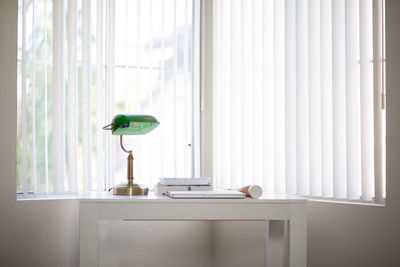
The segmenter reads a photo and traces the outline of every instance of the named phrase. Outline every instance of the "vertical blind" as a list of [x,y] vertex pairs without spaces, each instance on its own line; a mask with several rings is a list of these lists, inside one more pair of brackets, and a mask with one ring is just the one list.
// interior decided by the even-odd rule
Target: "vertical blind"
[[191,176],[193,168],[192,142],[193,111],[192,107],[193,85],[193,3],[189,0],[20,0],[18,22],[18,92],[17,193],[61,193],[107,189],[114,184],[126,181],[126,155],[120,148],[117,138],[101,129],[118,113],[141,113],[154,115],[162,123],[157,129],[148,135],[124,138],[125,146],[133,150],[135,161],[135,180],[152,187],[161,176]]
[[328,198],[372,201],[382,202],[384,196],[383,165],[384,113],[382,101],[384,89],[383,0],[223,0],[214,2],[214,176],[217,187],[234,188],[248,184],[260,184],[267,193],[278,192]]

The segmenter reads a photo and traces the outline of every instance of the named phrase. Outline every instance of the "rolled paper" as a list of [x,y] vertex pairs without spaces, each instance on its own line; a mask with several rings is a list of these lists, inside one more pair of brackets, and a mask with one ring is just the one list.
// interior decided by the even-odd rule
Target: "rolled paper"
[[260,198],[261,197],[263,193],[263,189],[260,186],[256,185],[248,185],[239,189],[239,191],[246,194],[246,197],[250,197],[256,199]]

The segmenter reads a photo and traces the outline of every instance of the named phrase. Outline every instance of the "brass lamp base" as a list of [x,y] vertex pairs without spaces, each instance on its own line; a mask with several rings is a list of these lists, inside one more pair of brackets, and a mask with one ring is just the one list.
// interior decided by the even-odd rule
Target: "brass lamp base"
[[133,175],[133,163],[134,157],[133,159],[132,151],[129,151],[124,148],[122,141],[122,135],[120,135],[120,144],[123,151],[129,153],[127,160],[127,173],[128,183],[126,184],[121,184],[113,188],[113,193],[114,195],[135,196],[139,196],[148,195],[148,188],[142,185],[135,183],[133,183],[134,176]]
[[116,195],[134,196],[143,195],[148,195],[148,188],[142,185],[135,183],[130,183],[126,184],[122,184],[114,187],[113,190],[113,194]]

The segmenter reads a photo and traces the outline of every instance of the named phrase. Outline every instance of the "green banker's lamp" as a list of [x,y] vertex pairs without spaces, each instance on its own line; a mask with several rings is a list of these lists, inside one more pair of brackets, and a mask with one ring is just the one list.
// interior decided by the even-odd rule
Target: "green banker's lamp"
[[154,116],[147,115],[125,114],[119,114],[115,116],[110,124],[103,127],[104,130],[111,130],[113,135],[120,135],[120,144],[123,151],[129,154],[127,160],[127,176],[128,182],[127,184],[123,184],[113,187],[113,195],[127,195],[131,196],[136,195],[148,195],[148,188],[142,185],[133,182],[134,177],[133,172],[133,159],[132,150],[126,150],[123,145],[122,139],[123,135],[141,135],[146,134],[153,130],[160,124]]

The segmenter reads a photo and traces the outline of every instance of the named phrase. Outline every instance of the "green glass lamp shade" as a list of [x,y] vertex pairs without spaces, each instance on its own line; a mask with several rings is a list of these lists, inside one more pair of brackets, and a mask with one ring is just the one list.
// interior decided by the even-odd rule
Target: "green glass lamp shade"
[[139,135],[146,134],[150,132],[156,128],[160,123],[154,116],[148,115],[126,114],[119,114],[114,117],[110,126],[113,135]]
[[126,114],[117,114],[113,119],[111,123],[103,127],[104,130],[111,130],[113,135],[120,135],[120,144],[123,151],[129,154],[127,161],[127,175],[128,183],[120,185],[113,187],[113,195],[127,195],[131,196],[136,195],[148,195],[148,188],[142,185],[133,182],[134,177],[133,172],[133,159],[132,150],[128,150],[124,148],[122,140],[123,135],[141,135],[146,134],[153,130],[160,124],[154,116],[148,115]]

